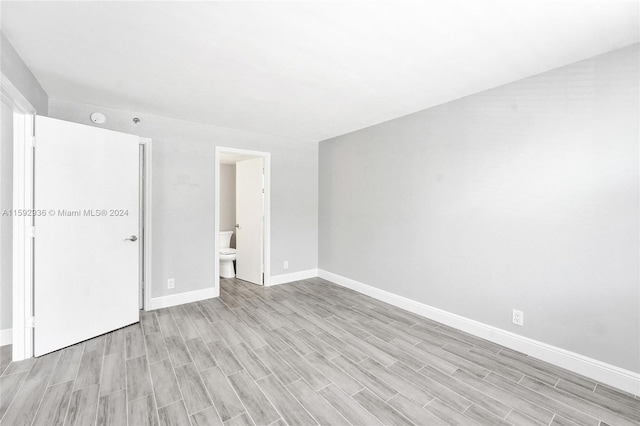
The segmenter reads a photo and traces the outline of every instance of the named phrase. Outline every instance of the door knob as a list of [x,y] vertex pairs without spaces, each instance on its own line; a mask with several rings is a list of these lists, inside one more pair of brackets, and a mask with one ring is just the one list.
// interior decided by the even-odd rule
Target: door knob
[[133,242],[137,240],[137,237],[135,235],[131,235],[130,237],[124,239],[127,240],[131,241]]
[[239,229],[240,229],[240,225],[238,224],[236,224],[235,227]]

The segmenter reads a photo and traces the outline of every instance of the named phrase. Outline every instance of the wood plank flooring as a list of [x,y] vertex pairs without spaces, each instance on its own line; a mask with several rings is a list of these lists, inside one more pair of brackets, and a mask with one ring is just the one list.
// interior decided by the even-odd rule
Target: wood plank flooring
[[141,322],[39,358],[10,363],[10,346],[0,347],[0,425],[354,425],[635,425],[640,424],[640,398],[394,307],[318,278],[266,288],[233,279],[221,280],[221,297],[141,314]]

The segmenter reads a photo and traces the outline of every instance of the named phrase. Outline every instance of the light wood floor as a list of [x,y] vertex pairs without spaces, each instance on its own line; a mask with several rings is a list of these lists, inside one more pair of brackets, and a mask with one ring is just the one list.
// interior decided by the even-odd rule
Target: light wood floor
[[318,279],[265,288],[234,280],[223,280],[220,298],[142,314],[140,323],[36,359],[10,363],[10,346],[0,348],[0,414],[2,425],[222,425],[316,425],[439,425],[443,424],[534,425],[640,425],[640,400],[564,370]]

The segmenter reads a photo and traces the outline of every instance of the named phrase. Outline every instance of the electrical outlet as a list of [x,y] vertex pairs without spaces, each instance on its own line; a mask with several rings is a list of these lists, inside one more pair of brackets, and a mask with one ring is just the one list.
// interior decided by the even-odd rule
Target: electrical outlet
[[287,270],[289,267],[289,263],[288,261],[284,261],[284,264],[283,269]]
[[512,316],[512,320],[513,324],[520,326],[523,326],[523,312],[518,310],[515,310],[514,308]]
[[167,284],[168,282],[168,289],[173,289],[175,286],[175,279],[171,278],[172,279],[168,279]]

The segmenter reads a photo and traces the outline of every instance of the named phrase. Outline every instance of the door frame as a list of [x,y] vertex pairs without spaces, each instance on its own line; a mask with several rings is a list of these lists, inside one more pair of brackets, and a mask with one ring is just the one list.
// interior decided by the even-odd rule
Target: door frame
[[[32,252],[33,248],[31,238],[27,236],[31,229],[33,217],[25,216],[13,217],[12,224],[12,285],[12,359],[16,361],[31,357],[33,352],[32,328],[25,328],[27,317],[32,315]],[[36,109],[9,80],[4,74],[0,74],[0,88],[2,99],[13,107],[13,179],[12,210],[33,210],[33,149],[32,144]]]
[[141,267],[139,272],[140,276],[139,281],[142,294],[140,298],[141,309],[146,310],[151,306],[152,260],[152,152],[152,139],[140,137],[139,142],[142,148],[143,156],[141,163],[140,175],[142,179],[140,186],[142,192],[140,200],[140,225],[139,230],[141,242],[139,257]]
[[214,229],[214,287],[215,297],[220,296],[219,257],[220,208],[220,154],[244,155],[263,158],[264,167],[264,209],[263,244],[263,286],[268,286],[270,282],[270,263],[271,241],[270,221],[271,211],[270,205],[271,191],[271,164],[270,160],[271,154],[267,152],[256,151],[226,147],[216,146],[214,155],[215,173],[215,191],[214,202],[215,206],[214,219],[215,224]]
[[[33,217],[14,217],[13,230],[13,310],[12,333],[12,360],[17,361],[33,357],[34,351],[34,331],[33,313],[34,299],[33,288],[34,284],[33,269],[34,260],[33,245]],[[31,113],[14,113],[14,136],[13,209],[31,211],[34,205],[34,182],[35,140],[34,136],[35,122],[35,110]],[[139,258],[143,263],[140,271],[139,282],[144,294],[143,307],[150,307],[152,260],[151,256],[152,178],[152,139],[139,137],[139,143],[144,146],[144,170],[140,176],[144,176],[144,193],[140,203],[144,205],[144,211],[140,215],[141,231]]]

